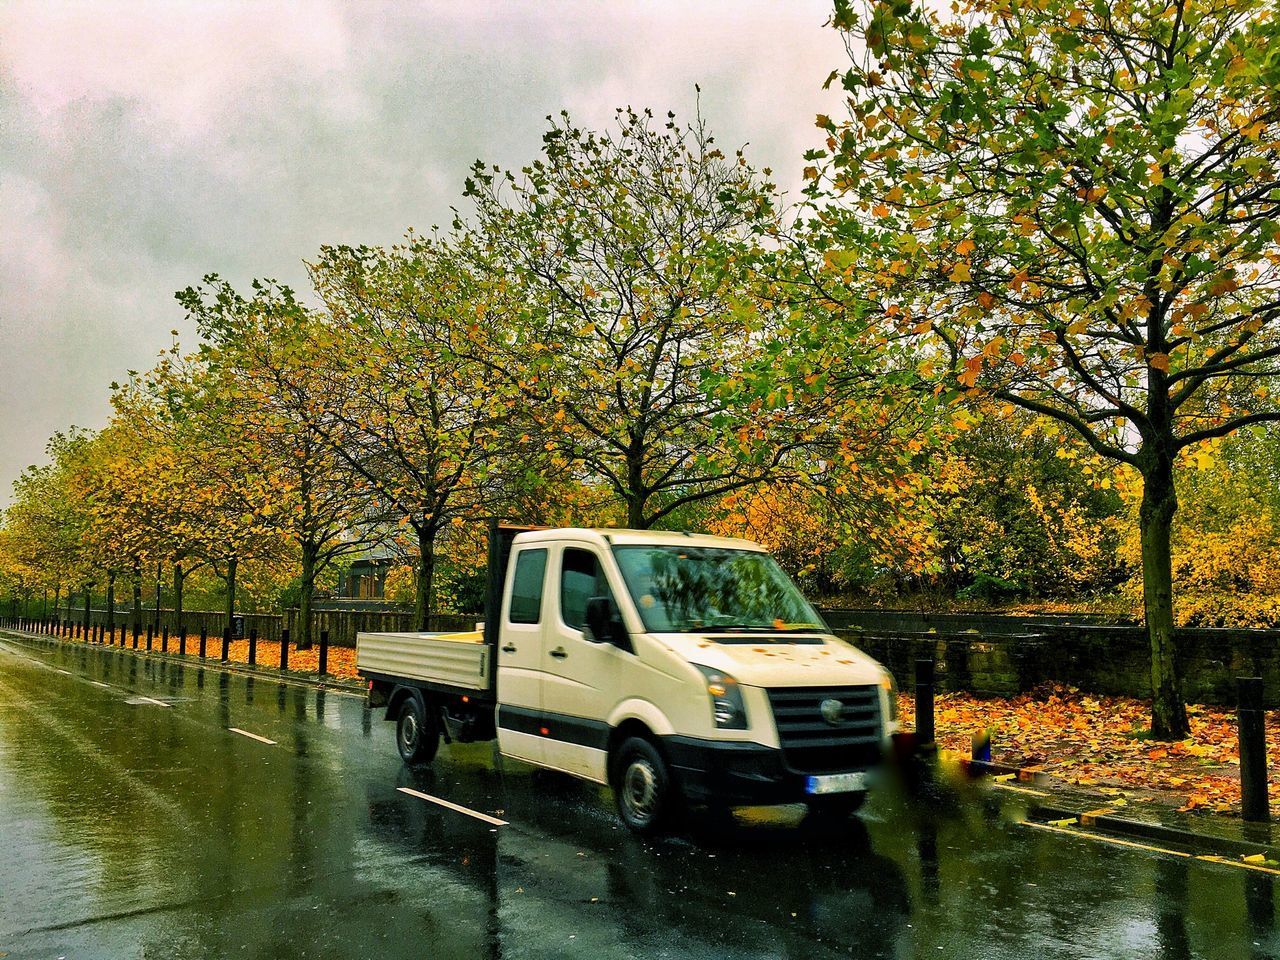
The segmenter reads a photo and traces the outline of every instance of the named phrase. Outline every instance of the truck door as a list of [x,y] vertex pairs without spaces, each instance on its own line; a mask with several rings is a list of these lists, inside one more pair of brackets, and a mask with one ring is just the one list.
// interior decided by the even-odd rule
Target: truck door
[[632,655],[607,642],[593,642],[584,638],[587,601],[594,596],[608,596],[616,600],[601,559],[593,549],[585,546],[566,546],[559,551],[555,571],[554,610],[547,619],[543,658],[543,714],[546,730],[543,761],[546,765],[601,782],[607,782],[608,713],[618,701],[625,669]]
[[511,559],[498,632],[497,720],[499,747],[503,754],[539,764],[543,763],[542,706],[542,657],[545,623],[554,612],[544,600],[549,554],[546,546],[516,546]]

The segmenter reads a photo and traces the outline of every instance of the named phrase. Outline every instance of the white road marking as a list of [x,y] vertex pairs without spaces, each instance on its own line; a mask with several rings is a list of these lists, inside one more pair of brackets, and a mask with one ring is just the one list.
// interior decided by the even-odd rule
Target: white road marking
[[153,698],[139,695],[135,699],[136,701],[143,702],[167,708],[171,706],[170,704]]
[[110,688],[110,685],[104,682],[91,680],[90,683],[97,686],[105,688]]
[[56,668],[59,673],[66,675],[71,675],[71,672],[60,668]]
[[454,811],[468,815],[495,826],[506,826],[508,822],[468,808],[458,805],[446,800],[406,787],[397,787],[398,791],[441,806]]
[[239,728],[228,728],[230,731],[268,745],[277,745],[276,741],[258,735]]

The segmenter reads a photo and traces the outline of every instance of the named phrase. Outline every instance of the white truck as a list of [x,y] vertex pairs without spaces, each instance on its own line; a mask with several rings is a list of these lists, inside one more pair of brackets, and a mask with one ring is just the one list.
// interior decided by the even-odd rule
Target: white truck
[[892,677],[880,664],[835,636],[765,549],[749,541],[700,535],[616,529],[526,529],[489,525],[489,582],[485,622],[475,633],[359,633],[356,668],[368,683],[369,703],[395,722],[399,753],[406,763],[431,762],[441,742],[497,740],[502,755],[613,787],[621,820],[643,835],[664,829],[684,802],[728,807],[803,802],[822,812],[847,815],[859,806],[896,726],[896,693]]

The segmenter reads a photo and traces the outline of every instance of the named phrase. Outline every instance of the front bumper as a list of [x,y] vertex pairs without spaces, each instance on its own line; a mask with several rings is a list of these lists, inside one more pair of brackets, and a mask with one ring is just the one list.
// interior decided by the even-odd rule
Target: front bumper
[[[806,788],[809,774],[789,769],[782,750],[753,743],[710,740],[670,735],[663,741],[673,774],[686,798],[695,803],[711,801],[728,805],[750,806],[795,803],[809,798]],[[878,753],[875,757],[859,757],[838,772],[870,771],[879,765],[881,758]]]

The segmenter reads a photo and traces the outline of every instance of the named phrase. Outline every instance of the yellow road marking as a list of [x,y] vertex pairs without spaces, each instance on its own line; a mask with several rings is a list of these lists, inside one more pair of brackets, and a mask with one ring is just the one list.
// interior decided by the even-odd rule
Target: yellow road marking
[[1001,782],[997,782],[993,785],[1001,789],[1022,794],[1040,797],[1050,796],[1048,792],[1020,786],[1017,786],[1010,783]]
[[1022,825],[1037,829],[1105,843],[1186,858],[1192,858],[1191,854],[1183,852],[1113,837],[1098,834],[1086,833],[1071,829],[1059,827],[1033,821],[1022,821]]
[[1196,859],[1207,862],[1219,864],[1266,873],[1274,875],[1280,875],[1280,870],[1273,868],[1251,863],[1233,860],[1214,855],[1199,855]]

